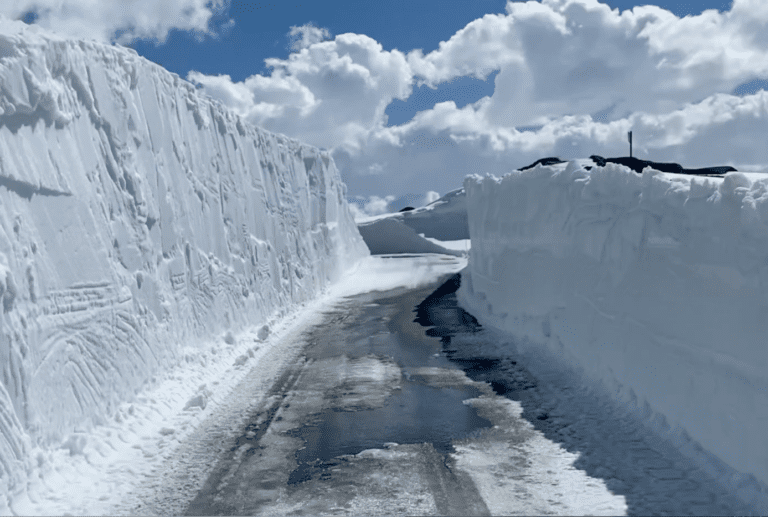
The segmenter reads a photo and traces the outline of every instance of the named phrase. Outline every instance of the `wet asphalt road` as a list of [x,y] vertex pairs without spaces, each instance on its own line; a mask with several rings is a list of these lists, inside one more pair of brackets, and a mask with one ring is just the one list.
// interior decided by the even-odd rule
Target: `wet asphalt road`
[[[414,321],[414,307],[435,290],[435,285],[419,290],[376,293],[355,297],[327,312],[326,321],[305,334],[307,345],[299,361],[286,371],[275,385],[266,401],[254,414],[226,458],[222,460],[186,512],[194,515],[295,513],[309,515],[339,513],[359,514],[388,512],[418,514],[485,515],[490,514],[470,477],[452,468],[452,442],[493,425],[462,401],[482,395],[482,390],[469,384],[441,352],[441,341],[425,334],[425,327]],[[460,379],[443,379],[442,370]]]
[[572,404],[578,389],[554,378],[535,378],[520,359],[507,353],[493,355],[478,345],[484,334],[473,318],[457,307],[454,294],[458,277],[443,276],[439,282],[421,289],[371,293],[350,298],[327,311],[325,321],[303,334],[306,345],[300,357],[282,375],[234,438],[184,513],[192,515],[488,515],[748,514],[752,512],[680,455],[621,415],[593,400]]

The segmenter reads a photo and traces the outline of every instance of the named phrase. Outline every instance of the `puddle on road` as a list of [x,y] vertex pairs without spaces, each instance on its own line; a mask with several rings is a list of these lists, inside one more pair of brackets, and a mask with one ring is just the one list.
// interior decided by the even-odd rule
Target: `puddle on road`
[[452,440],[469,437],[479,429],[492,425],[489,421],[478,416],[475,409],[461,402],[479,395],[479,389],[436,388],[405,380],[401,390],[392,394],[384,407],[353,412],[332,410],[324,410],[318,417],[319,422],[315,425],[307,425],[288,434],[304,439],[306,448],[297,452],[296,457],[299,467],[290,474],[289,483],[296,483],[309,479],[318,468],[324,466],[333,458],[343,455],[354,455],[364,450],[385,448],[386,443],[410,444],[431,443],[437,452],[445,454],[453,451]]
[[480,390],[471,386],[436,387],[428,385],[420,375],[411,376],[410,372],[424,367],[457,370],[442,353],[442,342],[426,334],[424,326],[431,324],[427,315],[415,313],[417,305],[434,292],[436,285],[424,289],[396,294],[374,293],[350,299],[340,311],[347,313],[352,312],[354,316],[335,322],[335,328],[326,327],[311,332],[308,341],[313,344],[305,351],[306,358],[319,360],[344,354],[351,359],[372,354],[393,359],[404,372],[399,390],[393,391],[381,408],[352,411],[325,409],[315,415],[311,423],[289,432],[291,436],[302,438],[306,447],[296,452],[298,467],[291,473],[289,483],[299,483],[326,469],[334,457],[356,454],[367,449],[382,449],[387,443],[410,444],[431,443],[438,453],[446,454],[454,451],[452,441],[474,436],[481,429],[491,427],[491,422],[479,416],[474,408],[462,402],[480,395]]

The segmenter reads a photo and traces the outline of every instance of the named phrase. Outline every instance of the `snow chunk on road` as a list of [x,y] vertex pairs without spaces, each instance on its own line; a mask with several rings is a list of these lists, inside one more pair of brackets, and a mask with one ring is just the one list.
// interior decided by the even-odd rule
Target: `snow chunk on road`
[[268,325],[264,325],[259,328],[257,335],[258,340],[262,341],[266,340],[270,333],[270,329]]

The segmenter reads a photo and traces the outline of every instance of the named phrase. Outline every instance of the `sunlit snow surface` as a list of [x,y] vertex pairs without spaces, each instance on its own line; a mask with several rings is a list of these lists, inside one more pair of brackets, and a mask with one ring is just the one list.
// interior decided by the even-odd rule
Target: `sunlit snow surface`
[[[49,459],[63,453],[96,461],[122,442],[120,436],[87,439],[90,428],[118,419],[144,418],[139,411],[166,413],[175,403],[204,408],[208,388],[201,387],[195,399],[121,404],[145,389],[164,385],[165,371],[192,362],[206,368],[220,350],[232,350],[237,339],[222,335],[256,325],[263,340],[268,325],[299,304],[313,299],[367,253],[344,200],[344,187],[329,153],[248,125],[212,99],[202,97],[193,86],[126,48],[60,38],[33,26],[0,18],[0,333],[0,513],[6,513],[10,501],[24,491],[26,475],[51,468]],[[169,442],[176,439],[173,430],[161,431]],[[157,453],[156,449],[141,449],[146,457]]]
[[[607,386],[625,401],[642,407],[647,401],[653,411],[665,418],[669,433],[682,437],[684,433],[739,472],[753,475],[762,483],[768,482],[768,442],[764,439],[768,420],[768,260],[768,175],[731,173],[722,178],[699,178],[648,170],[640,175],[616,164],[585,170],[577,161],[512,173],[501,178],[473,176],[465,180],[472,249],[457,298],[480,321],[546,348]],[[746,498],[757,497],[754,484],[731,472],[724,481]]]

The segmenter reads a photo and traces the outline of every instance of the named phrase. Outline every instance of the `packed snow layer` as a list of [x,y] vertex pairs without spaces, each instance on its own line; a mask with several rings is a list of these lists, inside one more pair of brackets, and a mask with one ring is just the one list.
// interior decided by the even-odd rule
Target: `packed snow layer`
[[731,173],[722,178],[699,178],[645,169],[641,175],[615,163],[586,171],[577,161],[557,166],[540,166],[499,178],[472,176],[465,180],[472,249],[458,297],[463,306],[482,322],[530,341],[542,343],[589,376],[610,386],[625,402],[646,403],[674,429],[689,436],[738,471],[752,475],[768,484],[768,443],[765,439],[768,413],[768,175]]
[[0,18],[0,373],[0,500],[17,490],[31,463],[30,450],[63,444],[77,455],[77,434],[113,415],[117,406],[183,358],[182,350],[210,336],[264,322],[315,296],[367,253],[344,200],[344,187],[329,153],[250,126],[212,99],[202,97],[193,86],[126,48],[61,38],[25,24]]
[[428,238],[433,238],[442,241],[451,241],[469,239],[469,232],[467,218],[466,197],[465,192],[463,188],[450,192],[424,207],[420,207],[410,211],[386,214],[364,218],[357,220],[358,225],[368,224],[372,222],[387,219],[397,220],[414,230],[416,234],[422,234]]
[[422,235],[417,235],[414,230],[399,219],[389,218],[383,218],[369,222],[358,224],[358,229],[365,243],[373,255],[409,253],[440,253],[449,255],[462,256],[461,251],[446,248],[435,242],[429,240]]

